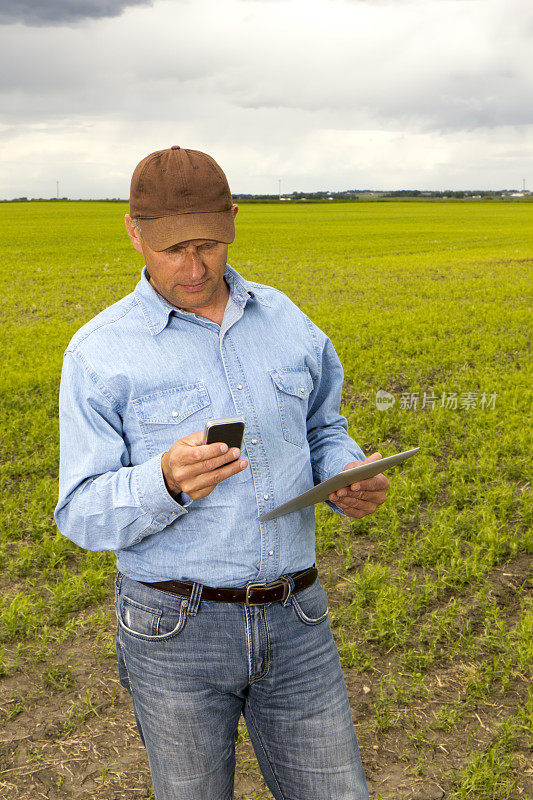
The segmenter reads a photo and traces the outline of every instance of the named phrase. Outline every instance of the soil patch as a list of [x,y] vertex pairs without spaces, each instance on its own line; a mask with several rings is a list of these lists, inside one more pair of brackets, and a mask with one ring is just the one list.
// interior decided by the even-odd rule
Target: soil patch
[[[110,643],[86,630],[77,640],[59,647],[53,663],[39,663],[0,681],[0,718],[3,723],[0,745],[0,796],[6,800],[130,800],[153,797],[147,757],[137,732],[128,693],[119,685],[114,658],[109,656]],[[371,796],[385,800],[436,800],[450,795],[452,770],[460,769],[469,753],[486,750],[492,742],[494,726],[511,716],[523,701],[527,686],[526,676],[515,674],[503,694],[471,704],[465,701],[463,690],[474,665],[459,662],[437,665],[423,676],[427,694],[408,700],[403,707],[391,706],[388,719],[377,720],[376,712],[380,675],[394,666],[393,653],[377,656],[372,673],[344,672]],[[521,555],[494,570],[489,580],[490,590],[507,617],[513,618],[519,612],[519,601],[530,567],[530,557]],[[242,719],[237,746],[236,800],[266,800],[271,797],[259,771]],[[342,593],[335,587],[346,574],[344,555],[330,550],[319,559],[320,574],[333,606],[341,601]],[[528,766],[527,742],[517,739],[514,752],[522,773],[517,789],[517,798],[533,796],[533,783]],[[374,544],[363,535],[358,544],[357,562],[350,569],[358,569],[373,554]],[[444,707],[450,707],[460,719],[460,725],[439,726],[436,722]],[[109,612],[111,601],[102,607]]]

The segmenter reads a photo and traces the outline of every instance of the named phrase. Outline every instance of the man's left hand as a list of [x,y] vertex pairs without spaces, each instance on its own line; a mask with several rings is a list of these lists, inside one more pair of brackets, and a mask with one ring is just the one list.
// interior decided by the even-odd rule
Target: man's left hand
[[[390,484],[386,476],[381,473],[371,478],[365,479],[330,494],[328,499],[344,511],[346,515],[356,518],[361,518],[376,511],[377,507],[385,501],[388,488]],[[377,451],[363,461],[352,462],[346,465],[343,471],[348,469],[379,460],[383,457]]]

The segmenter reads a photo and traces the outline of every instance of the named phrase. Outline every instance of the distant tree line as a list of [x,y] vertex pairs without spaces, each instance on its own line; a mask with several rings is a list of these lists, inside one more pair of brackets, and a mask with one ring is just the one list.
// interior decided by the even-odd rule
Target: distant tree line
[[[432,198],[455,199],[475,198],[492,199],[496,197],[507,197],[518,190],[513,189],[491,190],[454,190],[430,191],[411,189],[384,191],[368,189],[352,189],[338,192],[333,192],[324,190],[315,192],[295,192],[282,194],[281,200],[309,201],[342,200],[349,201],[372,198],[380,199],[393,198]],[[275,201],[280,199],[278,194],[234,194],[233,198],[237,201],[256,200]]]
[[[238,201],[262,201],[267,202],[290,201],[352,201],[373,199],[377,200],[398,198],[409,199],[479,199],[490,200],[496,198],[507,198],[524,194],[514,189],[490,190],[456,190],[430,191],[411,189],[384,191],[368,189],[352,189],[338,192],[333,192],[324,190],[315,192],[295,192],[282,194],[280,199],[279,194],[233,194],[233,200]],[[104,198],[85,200],[81,198],[29,198],[24,196],[8,200],[0,198],[0,202],[56,202],[60,201],[81,202],[114,202],[127,203],[128,199],[116,198]],[[526,191],[524,196],[528,199],[533,199],[532,192]]]

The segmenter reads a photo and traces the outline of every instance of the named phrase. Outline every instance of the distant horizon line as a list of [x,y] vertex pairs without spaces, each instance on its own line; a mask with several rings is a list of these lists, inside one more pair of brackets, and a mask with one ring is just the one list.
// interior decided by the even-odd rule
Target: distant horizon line
[[[459,196],[474,196],[479,199],[485,196],[503,195],[518,197],[525,197],[532,194],[530,190],[514,188],[488,189],[458,189],[424,190],[412,189],[354,189],[334,191],[326,190],[285,192],[280,194],[276,193],[250,193],[238,192],[231,195],[234,200],[267,200],[271,201],[312,199],[317,200],[337,199],[354,200],[361,196],[396,198],[409,197],[419,198],[430,197],[439,197],[443,199],[463,199]],[[20,197],[0,198],[1,203],[16,202],[112,202],[128,203],[130,198],[108,197],[39,197],[18,196]]]

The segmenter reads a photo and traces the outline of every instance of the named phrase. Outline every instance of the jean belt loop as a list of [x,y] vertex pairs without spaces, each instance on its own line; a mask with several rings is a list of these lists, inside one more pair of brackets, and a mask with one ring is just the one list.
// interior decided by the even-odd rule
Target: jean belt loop
[[115,577],[115,604],[118,604],[118,600],[120,593],[123,578],[123,574],[119,571],[117,571],[117,573]]
[[194,582],[191,595],[189,600],[188,607],[187,611],[188,615],[196,615],[197,613],[201,598],[203,588],[202,584]]
[[282,602],[282,606],[284,607],[288,604],[292,594],[294,590],[294,582],[293,578],[289,575],[283,576],[282,580],[288,582],[288,590],[286,595]]

